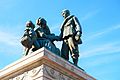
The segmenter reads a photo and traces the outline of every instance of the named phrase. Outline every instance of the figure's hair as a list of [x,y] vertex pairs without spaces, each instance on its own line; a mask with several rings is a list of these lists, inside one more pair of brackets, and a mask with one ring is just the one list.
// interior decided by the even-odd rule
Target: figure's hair
[[42,24],[46,25],[47,23],[47,21],[43,18],[39,17],[37,20],[37,22],[40,22],[36,24],[38,24],[41,25],[39,24],[44,25]]
[[70,11],[68,9],[64,9],[63,11],[62,9],[62,14],[65,13],[68,15],[70,15]]
[[35,26],[31,20],[30,20],[26,22],[26,27],[31,28],[33,28],[34,30]]

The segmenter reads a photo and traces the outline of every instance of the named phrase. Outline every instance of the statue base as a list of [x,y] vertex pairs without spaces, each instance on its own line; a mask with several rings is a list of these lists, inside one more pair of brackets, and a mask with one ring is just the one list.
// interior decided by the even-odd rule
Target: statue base
[[1,70],[0,71],[0,80],[96,80],[96,79],[89,75],[84,71],[80,68],[75,66],[69,62],[60,57],[46,49],[46,47],[45,49],[44,47],[36,51],[31,54],[24,57],[11,64],[7,66]]

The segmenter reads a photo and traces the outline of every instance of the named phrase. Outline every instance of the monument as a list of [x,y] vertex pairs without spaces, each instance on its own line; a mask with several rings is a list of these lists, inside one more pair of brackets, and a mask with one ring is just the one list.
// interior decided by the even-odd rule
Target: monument
[[[27,21],[24,33],[21,39],[21,43],[24,47],[25,48],[24,52],[25,52],[24,56],[22,58],[0,70],[0,80],[96,80],[96,79],[89,75],[81,68],[77,65],[79,55],[78,44],[82,44],[81,38],[82,32],[82,30],[80,24],[78,20],[74,15],[70,15],[70,11],[65,9],[65,10],[62,11],[62,15],[64,18],[63,24],[61,26],[61,32],[59,36],[54,35],[56,34],[51,33],[49,28],[45,19],[40,17],[36,20],[36,25],[37,23],[38,27],[36,30],[34,30],[35,26],[32,21]],[[61,53],[60,51],[56,46],[54,43],[55,39],[57,41],[61,41],[63,42],[61,50]],[[73,60],[73,63],[69,62],[69,51],[71,54],[71,56]]]

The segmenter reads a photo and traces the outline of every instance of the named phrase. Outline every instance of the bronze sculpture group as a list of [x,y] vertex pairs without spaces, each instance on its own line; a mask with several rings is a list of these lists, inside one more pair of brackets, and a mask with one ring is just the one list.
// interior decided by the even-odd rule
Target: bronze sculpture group
[[[27,55],[31,52],[30,51],[32,52],[40,48],[44,47],[56,54],[60,56],[66,60],[69,60],[69,53],[70,53],[73,60],[75,66],[76,65],[77,67],[78,59],[79,55],[78,44],[82,44],[81,36],[82,34],[82,29],[80,24],[78,20],[74,15],[70,15],[70,11],[66,9],[62,11],[62,15],[64,19],[64,20],[61,26],[61,31],[59,36],[54,35],[56,34],[51,34],[49,27],[47,25],[47,21],[43,18],[41,18],[41,17],[36,20],[36,25],[39,27],[35,30],[34,31],[35,25],[31,22],[33,21],[28,21],[26,24],[26,29],[25,29],[23,37],[21,38],[21,42],[22,44],[25,48],[25,55]],[[62,45],[61,51],[55,46],[54,41],[61,41],[63,42]]]

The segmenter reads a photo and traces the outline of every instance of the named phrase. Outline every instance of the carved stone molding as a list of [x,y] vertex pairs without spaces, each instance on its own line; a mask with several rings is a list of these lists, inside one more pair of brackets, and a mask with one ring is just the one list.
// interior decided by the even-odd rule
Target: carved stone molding
[[62,73],[50,67],[46,66],[44,66],[45,70],[45,74],[52,78],[52,80],[75,80],[74,78],[72,79],[70,77],[67,73],[65,74]]
[[8,80],[32,80],[36,78],[37,77],[41,76],[43,72],[43,66],[39,66],[39,67],[33,69],[29,71],[27,71],[23,73],[22,74]]

